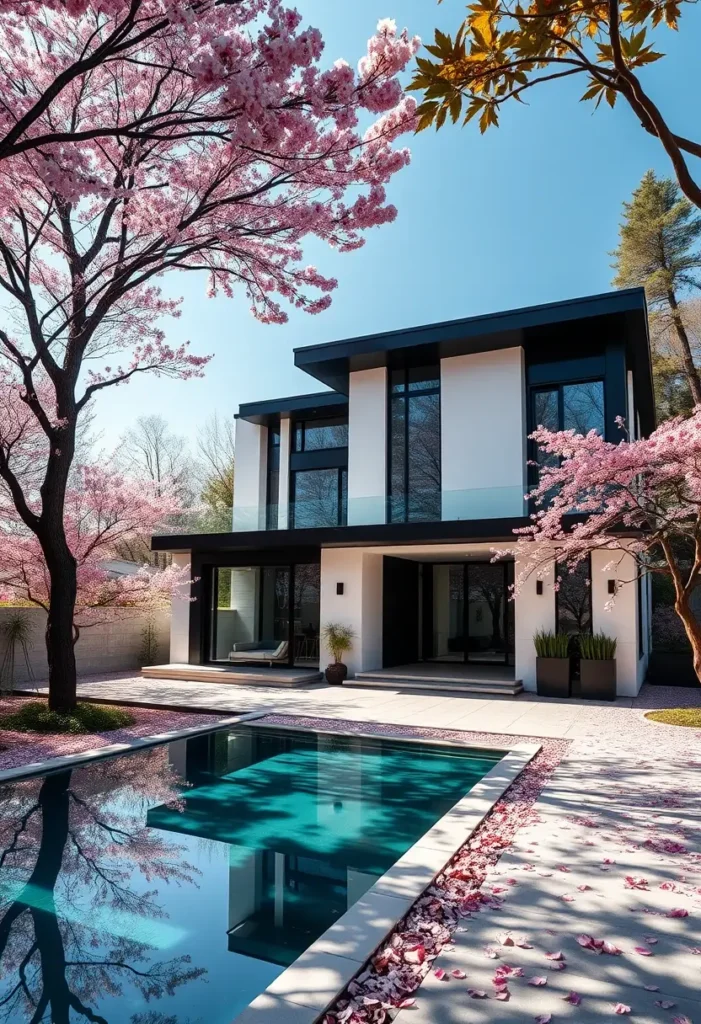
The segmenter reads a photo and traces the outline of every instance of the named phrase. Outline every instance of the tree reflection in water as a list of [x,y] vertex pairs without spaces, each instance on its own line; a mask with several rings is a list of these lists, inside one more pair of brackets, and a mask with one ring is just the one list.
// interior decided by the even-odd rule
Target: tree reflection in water
[[[156,901],[156,889],[143,890],[155,881],[194,885],[197,870],[182,858],[183,848],[145,826],[147,806],[178,800],[178,778],[168,761],[166,748],[158,748],[136,756],[93,764],[88,771],[66,771],[0,789],[0,946],[0,1022],[68,1024],[82,1019],[109,1024],[94,1008],[103,998],[137,994],[145,1002],[160,998],[206,973],[191,965],[189,956],[155,960],[153,945],[138,938],[139,925],[153,929],[153,922],[168,917]],[[169,1024],[170,1017],[157,1011],[133,1014],[130,1024]]]

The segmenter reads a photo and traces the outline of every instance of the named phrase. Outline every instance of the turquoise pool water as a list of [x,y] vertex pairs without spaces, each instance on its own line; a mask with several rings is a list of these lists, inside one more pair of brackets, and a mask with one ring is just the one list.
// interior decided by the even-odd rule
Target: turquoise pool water
[[0,788],[0,1023],[99,1021],[111,1024],[226,1024],[353,904],[412,844],[495,765],[502,753],[317,733],[241,726]]

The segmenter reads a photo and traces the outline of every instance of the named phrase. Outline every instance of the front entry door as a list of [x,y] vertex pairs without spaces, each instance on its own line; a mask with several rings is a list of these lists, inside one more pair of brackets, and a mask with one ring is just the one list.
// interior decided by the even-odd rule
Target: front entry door
[[383,667],[388,668],[418,662],[419,650],[419,563],[404,559],[385,556],[383,560]]
[[465,563],[425,565],[423,570],[424,588],[424,624],[430,623],[431,630],[424,629],[424,659],[442,662],[496,664],[512,664],[514,644],[514,605],[509,600],[509,586],[514,568],[511,563],[469,562]]

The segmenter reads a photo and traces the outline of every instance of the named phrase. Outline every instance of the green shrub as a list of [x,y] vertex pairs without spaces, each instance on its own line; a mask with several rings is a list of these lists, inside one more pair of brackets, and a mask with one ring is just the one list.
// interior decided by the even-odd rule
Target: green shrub
[[49,709],[48,704],[42,701],[27,701],[17,712],[0,717],[0,728],[23,732],[60,733],[81,734],[110,731],[133,724],[135,720],[133,715],[122,708],[88,703],[78,703],[71,714],[63,715]]
[[568,634],[551,632],[549,631],[541,630],[534,635],[533,640],[538,658],[567,658],[569,654],[569,646],[570,638]]
[[611,660],[615,659],[617,642],[615,638],[609,637],[602,633],[597,633],[592,635],[584,634],[580,635],[578,639],[581,658],[585,660]]

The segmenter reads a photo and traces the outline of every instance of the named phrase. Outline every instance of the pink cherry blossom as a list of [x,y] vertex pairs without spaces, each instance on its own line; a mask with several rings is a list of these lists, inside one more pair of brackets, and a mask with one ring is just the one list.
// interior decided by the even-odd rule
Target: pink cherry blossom
[[575,991],[571,991],[563,997],[563,999],[573,1005],[577,1006],[581,1005],[582,1001],[582,996]]
[[[535,506],[530,525],[515,531],[518,537],[515,547],[494,551],[494,557],[516,556],[519,566],[513,589],[516,595],[532,575],[544,580],[554,561],[567,564],[571,571],[594,551],[609,554],[608,572],[620,574],[619,584],[630,585],[649,572],[669,578],[675,594],[675,609],[693,649],[695,672],[701,681],[701,632],[689,599],[697,584],[698,566],[693,561],[690,568],[679,553],[695,546],[701,525],[701,407],[688,418],[665,421],[646,439],[607,441],[594,430],[582,436],[573,430],[553,432],[539,426],[531,436],[545,458],[540,468],[538,483],[529,496]],[[671,842],[665,852],[682,852]],[[560,587],[556,578],[553,589]]]
[[[45,556],[52,598],[47,634],[59,650],[72,649],[69,617],[58,612],[74,602],[75,582],[68,491],[79,423],[103,391],[145,376],[184,379],[202,376],[210,356],[168,336],[165,322],[180,315],[180,302],[161,291],[160,279],[177,271],[198,275],[209,296],[243,297],[257,319],[270,325],[286,322],[289,308],[316,315],[327,309],[338,281],[304,259],[307,241],[345,254],[361,247],[369,230],[392,222],[397,215],[386,188],[411,157],[399,141],[416,127],[416,103],[404,93],[400,78],[420,43],[385,19],[370,38],[356,71],[347,61],[325,62],[322,34],[279,0],[189,0],[1,0],[0,43],[0,241],[0,281],[5,307],[0,339],[2,404],[17,406],[8,421],[0,408],[0,501],[12,502],[10,526]],[[22,417],[41,437],[40,457],[28,465]],[[68,667],[60,683],[67,705],[75,691],[75,672]],[[55,671],[50,667],[50,699],[56,698]]]
[[631,1013],[631,1007],[621,1002],[617,1002],[613,1008],[613,1012],[618,1015],[625,1015]]
[[539,1015],[534,1018],[536,1024],[549,1024],[552,1020],[552,1014],[548,1013]]

